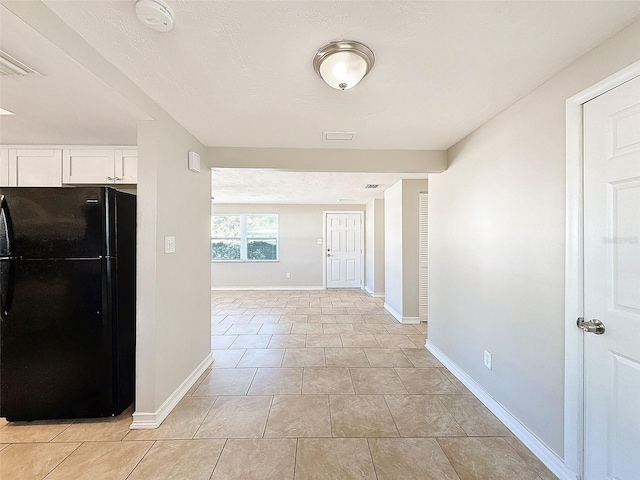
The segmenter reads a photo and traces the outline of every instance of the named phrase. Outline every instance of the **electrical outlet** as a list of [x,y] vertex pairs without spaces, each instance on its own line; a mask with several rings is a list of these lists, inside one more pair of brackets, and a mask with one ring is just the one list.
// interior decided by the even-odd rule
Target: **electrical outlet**
[[167,236],[164,238],[165,242],[165,247],[164,251],[166,253],[164,254],[175,253],[175,237],[171,236]]
[[291,273],[286,273],[286,278],[289,279],[291,278]]
[[489,369],[491,370],[492,368],[492,355],[489,351],[485,350],[484,351],[484,366]]

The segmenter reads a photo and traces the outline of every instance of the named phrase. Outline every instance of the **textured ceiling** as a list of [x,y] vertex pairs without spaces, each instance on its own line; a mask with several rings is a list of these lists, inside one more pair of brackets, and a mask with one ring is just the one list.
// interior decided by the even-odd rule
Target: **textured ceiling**
[[[640,12],[640,2],[444,1],[207,1],[167,0],[177,14],[174,30],[166,34],[150,31],[136,20],[133,1],[44,1],[55,13],[207,146],[403,149],[443,149],[449,147],[581,55],[632,22]],[[357,88],[343,92],[331,89],[318,78],[310,65],[315,50],[327,42],[338,39],[354,39],[369,45],[376,55],[376,66]],[[333,144],[322,142],[322,131],[358,131],[354,142]]]
[[0,5],[0,48],[44,75],[12,76],[0,76],[0,106],[15,113],[15,116],[0,116],[0,144],[80,144],[135,145],[137,141],[137,120],[149,117],[128,102],[119,94],[5,8]]
[[[385,189],[403,179],[415,179],[426,178],[426,174],[350,173],[310,172],[291,172],[268,170],[240,169],[213,169],[212,174],[212,203],[280,204],[278,203],[297,204],[334,204],[338,203],[363,204],[375,198],[383,198]],[[379,184],[379,189],[365,189],[365,184]],[[339,200],[348,200],[340,203]]]

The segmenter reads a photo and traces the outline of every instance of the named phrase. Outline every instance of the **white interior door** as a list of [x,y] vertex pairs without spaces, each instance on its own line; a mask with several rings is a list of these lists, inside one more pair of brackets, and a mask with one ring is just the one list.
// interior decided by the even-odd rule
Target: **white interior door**
[[419,314],[420,320],[424,321],[428,319],[428,194],[421,192],[420,197],[419,217],[420,215],[419,232],[420,237],[419,240]]
[[605,330],[603,335],[584,333],[585,461],[585,480],[636,480],[640,478],[640,76],[586,103],[584,108],[584,314],[587,321],[597,319],[603,322]]
[[360,213],[326,213],[326,270],[327,288],[360,288],[362,281],[361,271],[362,265],[362,248],[361,241],[362,217]]

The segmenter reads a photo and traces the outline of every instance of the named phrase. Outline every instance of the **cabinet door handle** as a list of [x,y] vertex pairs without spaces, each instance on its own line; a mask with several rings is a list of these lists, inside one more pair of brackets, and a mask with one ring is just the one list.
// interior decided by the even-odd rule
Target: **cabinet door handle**
[[108,175],[107,180],[112,181],[114,180],[114,178],[110,176],[109,177]]
[[115,181],[119,181],[123,179],[121,177],[117,177],[116,175],[115,180]]

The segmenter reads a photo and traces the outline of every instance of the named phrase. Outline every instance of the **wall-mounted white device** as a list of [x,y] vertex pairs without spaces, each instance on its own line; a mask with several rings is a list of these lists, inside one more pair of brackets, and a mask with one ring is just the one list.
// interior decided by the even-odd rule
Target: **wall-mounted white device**
[[141,23],[154,30],[161,32],[167,32],[172,29],[175,16],[171,8],[162,0],[138,0],[135,5],[136,14]]
[[189,151],[188,156],[188,169],[194,172],[199,173],[201,172],[201,164],[200,155],[193,151]]

